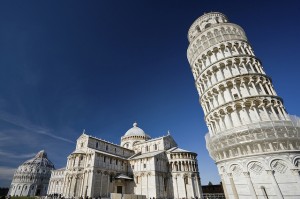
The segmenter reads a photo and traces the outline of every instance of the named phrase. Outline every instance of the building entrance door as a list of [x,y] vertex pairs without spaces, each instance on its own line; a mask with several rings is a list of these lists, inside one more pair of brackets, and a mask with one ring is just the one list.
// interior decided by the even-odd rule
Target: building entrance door
[[121,193],[122,195],[122,186],[117,186],[117,193]]

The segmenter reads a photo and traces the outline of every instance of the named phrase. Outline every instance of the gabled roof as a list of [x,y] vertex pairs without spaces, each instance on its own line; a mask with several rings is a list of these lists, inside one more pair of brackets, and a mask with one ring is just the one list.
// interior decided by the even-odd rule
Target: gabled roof
[[153,157],[164,152],[165,151],[157,151],[153,152],[145,153],[135,156],[133,156],[129,158],[130,160],[137,159],[145,158],[149,157]]
[[71,153],[73,154],[86,154],[87,152],[80,149],[76,149],[76,150]]
[[194,152],[189,151],[176,147],[174,147],[168,150],[167,151],[167,152],[176,153],[182,153],[180,152],[189,153],[196,153]]

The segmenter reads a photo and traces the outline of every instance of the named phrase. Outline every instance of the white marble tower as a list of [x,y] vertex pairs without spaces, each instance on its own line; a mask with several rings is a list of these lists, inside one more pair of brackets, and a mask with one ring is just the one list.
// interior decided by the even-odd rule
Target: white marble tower
[[220,174],[226,198],[300,198],[300,178],[299,174],[300,164],[300,122],[299,118],[287,114],[281,98],[276,94],[271,80],[264,71],[260,60],[256,57],[246,37],[244,30],[239,26],[229,22],[224,14],[216,12],[210,12],[199,17],[191,26],[188,33],[189,46],[187,51],[187,55],[195,81],[195,84],[199,94],[199,100],[205,115],[205,120],[209,130],[206,136],[206,144],[210,155],[216,163]]

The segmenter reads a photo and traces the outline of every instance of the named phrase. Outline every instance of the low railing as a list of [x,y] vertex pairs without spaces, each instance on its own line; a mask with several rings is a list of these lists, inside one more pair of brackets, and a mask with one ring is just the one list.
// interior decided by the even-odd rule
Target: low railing
[[[210,135],[208,132],[205,137],[207,148],[212,156],[216,156],[214,154],[219,152],[224,151],[230,148],[232,149],[239,145],[244,145],[248,143],[254,144],[258,142],[263,143],[272,143],[273,149],[269,149],[263,148],[264,152],[268,151],[277,150],[288,150],[292,149],[289,143],[290,143],[298,139],[300,140],[300,119],[296,116],[289,116],[290,120],[284,121],[266,121],[245,125],[227,130],[215,135]],[[252,152],[259,152],[260,149],[256,149],[252,148]],[[275,142],[278,145],[274,145]],[[293,149],[297,149],[297,147]]]
[[263,121],[255,123],[243,125],[238,127],[230,128],[232,129],[225,130],[217,134],[211,135],[212,134],[208,132],[205,136],[205,139],[208,141],[214,139],[220,138],[225,136],[230,135],[241,132],[244,132],[248,130],[259,129],[269,127],[286,126],[291,127],[300,127],[300,118],[296,116],[290,115],[288,116],[290,120],[272,121]]
[[226,199],[224,193],[203,193],[203,199]]

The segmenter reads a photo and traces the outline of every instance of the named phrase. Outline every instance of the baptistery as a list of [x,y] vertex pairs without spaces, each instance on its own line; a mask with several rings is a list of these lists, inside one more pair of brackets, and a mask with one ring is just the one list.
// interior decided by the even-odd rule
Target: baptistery
[[15,196],[45,196],[47,192],[48,185],[51,174],[51,172],[54,168],[53,164],[47,157],[47,153],[43,150],[37,153],[35,157],[31,159],[26,161],[18,167],[14,174],[12,182],[9,191],[8,195]]

